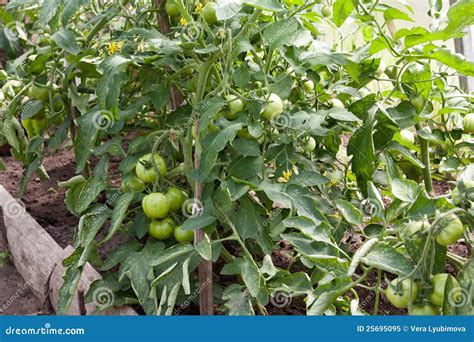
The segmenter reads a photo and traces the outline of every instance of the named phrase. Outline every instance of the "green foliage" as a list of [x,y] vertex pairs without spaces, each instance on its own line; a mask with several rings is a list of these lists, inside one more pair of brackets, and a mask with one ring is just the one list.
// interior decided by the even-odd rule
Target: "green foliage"
[[[414,20],[410,6],[395,8],[378,1],[336,0],[327,5],[304,0],[215,1],[215,18],[206,21],[199,13],[202,9],[196,1],[176,0],[170,31],[161,33],[154,2],[142,0],[108,2],[45,0],[38,7],[35,0],[12,0],[0,14],[11,30],[2,33],[0,43],[10,57],[1,75],[0,146],[8,142],[13,156],[25,166],[20,195],[33,175],[47,177],[42,165],[44,156],[63,147],[75,152],[77,176],[58,185],[67,189],[64,203],[79,220],[74,241],[74,252],[64,262],[66,269],[57,313],[66,314],[87,261],[104,271],[104,278],[94,283],[86,299],[93,302],[95,291],[105,287],[113,293],[113,300],[97,309],[137,302],[148,315],[181,313],[186,306],[198,304],[199,294],[211,285],[194,280],[200,261],[224,264],[220,275],[232,277],[233,283],[214,284],[218,312],[233,315],[270,314],[278,293],[305,299],[307,315],[361,313],[347,295],[357,293],[361,286],[373,286],[377,308],[383,276],[411,279],[421,288],[408,305],[422,306],[429,298],[432,274],[443,273],[448,263],[455,267],[461,290],[472,293],[472,258],[458,256],[436,242],[449,217],[457,216],[464,227],[462,240],[471,247],[470,230],[473,226],[474,178],[472,133],[462,126],[463,117],[473,111],[473,97],[459,89],[452,76],[474,74],[474,63],[446,48],[442,42],[461,35],[472,22],[473,1],[459,1],[447,11],[446,26],[397,28],[397,24]],[[177,243],[173,237],[159,242],[147,233],[153,216],[140,205],[145,195],[167,192],[170,186],[183,192],[183,207],[165,211],[183,233],[196,236],[195,243]],[[454,282],[451,278],[446,283],[442,314],[472,314],[472,303],[448,301]],[[324,36],[327,32],[346,32],[351,45],[336,38],[336,45],[325,44]],[[451,181],[452,188],[442,195],[433,192],[432,180]],[[99,251],[109,241],[122,241],[102,262]],[[152,175],[135,187],[128,186],[137,180],[136,166]],[[354,249],[347,245],[349,235],[360,237],[363,243]],[[164,157],[165,166],[142,158],[154,154]],[[275,254],[288,256],[289,266],[271,257]],[[437,4],[431,9],[433,18],[441,17],[442,9]],[[110,160],[120,160],[119,168],[113,168]]]

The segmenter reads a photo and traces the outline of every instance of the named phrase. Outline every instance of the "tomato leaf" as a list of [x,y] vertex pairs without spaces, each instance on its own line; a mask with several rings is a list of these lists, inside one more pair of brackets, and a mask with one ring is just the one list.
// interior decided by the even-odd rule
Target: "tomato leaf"
[[415,181],[403,179],[394,179],[391,183],[392,191],[393,195],[397,198],[405,202],[413,203],[416,199],[420,190],[418,185]]
[[112,214],[110,227],[108,232],[105,238],[101,241],[101,245],[102,244],[108,241],[117,231],[121,226],[124,219],[127,211],[134,197],[134,193],[123,193],[116,201],[115,206]]
[[258,297],[260,290],[260,280],[261,276],[258,269],[253,260],[246,258],[245,257],[245,262],[241,266],[242,277],[244,282],[248,289],[252,297]]
[[67,52],[72,54],[76,54],[80,52],[80,49],[76,42],[76,37],[72,31],[64,29],[60,29],[60,30],[53,34],[52,38],[57,45],[61,48]]
[[379,243],[374,247],[372,248],[370,252],[360,259],[365,264],[369,266],[373,266],[380,269],[400,276],[404,276],[408,274],[413,270],[413,266],[405,256],[389,245],[385,243]]
[[334,2],[333,9],[333,20],[336,26],[339,27],[343,24],[353,11],[357,2],[354,0],[337,0]]
[[349,202],[345,200],[340,199],[335,201],[337,207],[339,211],[346,221],[354,225],[358,225],[362,224],[363,220],[363,217],[361,212],[354,205]]

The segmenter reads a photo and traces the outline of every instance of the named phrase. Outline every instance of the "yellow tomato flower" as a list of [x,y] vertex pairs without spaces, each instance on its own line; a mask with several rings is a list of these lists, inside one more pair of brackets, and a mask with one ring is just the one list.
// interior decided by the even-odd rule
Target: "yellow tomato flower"
[[122,50],[123,46],[123,42],[112,42],[107,45],[107,50],[109,55],[112,55]]
[[180,21],[181,26],[186,26],[187,24],[187,20],[185,18],[181,18]]
[[288,183],[288,182],[290,178],[293,174],[292,171],[288,170],[286,170],[285,172],[284,170],[282,177],[279,177],[277,181],[281,183]]
[[198,15],[199,14],[202,12],[203,4],[199,2],[198,1],[195,5],[195,11]]

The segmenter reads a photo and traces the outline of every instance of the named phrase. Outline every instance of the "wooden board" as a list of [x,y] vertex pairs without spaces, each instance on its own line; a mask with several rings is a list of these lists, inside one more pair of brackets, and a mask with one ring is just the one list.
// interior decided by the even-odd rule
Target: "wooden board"
[[[4,187],[0,185],[0,204],[2,208],[5,234],[14,265],[25,281],[29,283],[32,291],[43,304],[49,298],[54,309],[56,309],[58,300],[58,293],[62,283],[62,277],[65,270],[62,265],[62,260],[74,250],[69,246],[63,250],[54,240],[25,209],[21,202],[16,200]],[[85,294],[94,280],[100,279],[100,275],[90,264],[86,264],[85,268],[79,283],[78,290]],[[130,306],[110,309],[103,314],[116,315],[138,315]],[[76,315],[81,314],[77,293],[67,314]],[[92,313],[96,307],[95,303],[85,304],[87,314]],[[105,289],[104,295],[112,295]]]

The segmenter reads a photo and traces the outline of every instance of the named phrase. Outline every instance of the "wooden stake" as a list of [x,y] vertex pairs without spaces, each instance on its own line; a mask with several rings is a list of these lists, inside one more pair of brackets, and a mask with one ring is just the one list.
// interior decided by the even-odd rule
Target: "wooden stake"
[[[200,315],[214,315],[213,290],[213,282],[212,261],[202,260],[199,265],[198,271],[199,275],[200,302]],[[196,180],[195,185],[195,201],[201,201],[202,197],[202,184]],[[195,233],[195,239],[194,243],[197,243],[205,238],[205,233],[199,228]],[[196,153],[195,156],[195,170],[200,170],[200,154]],[[196,123],[196,128],[199,133],[200,126],[199,119]]]

